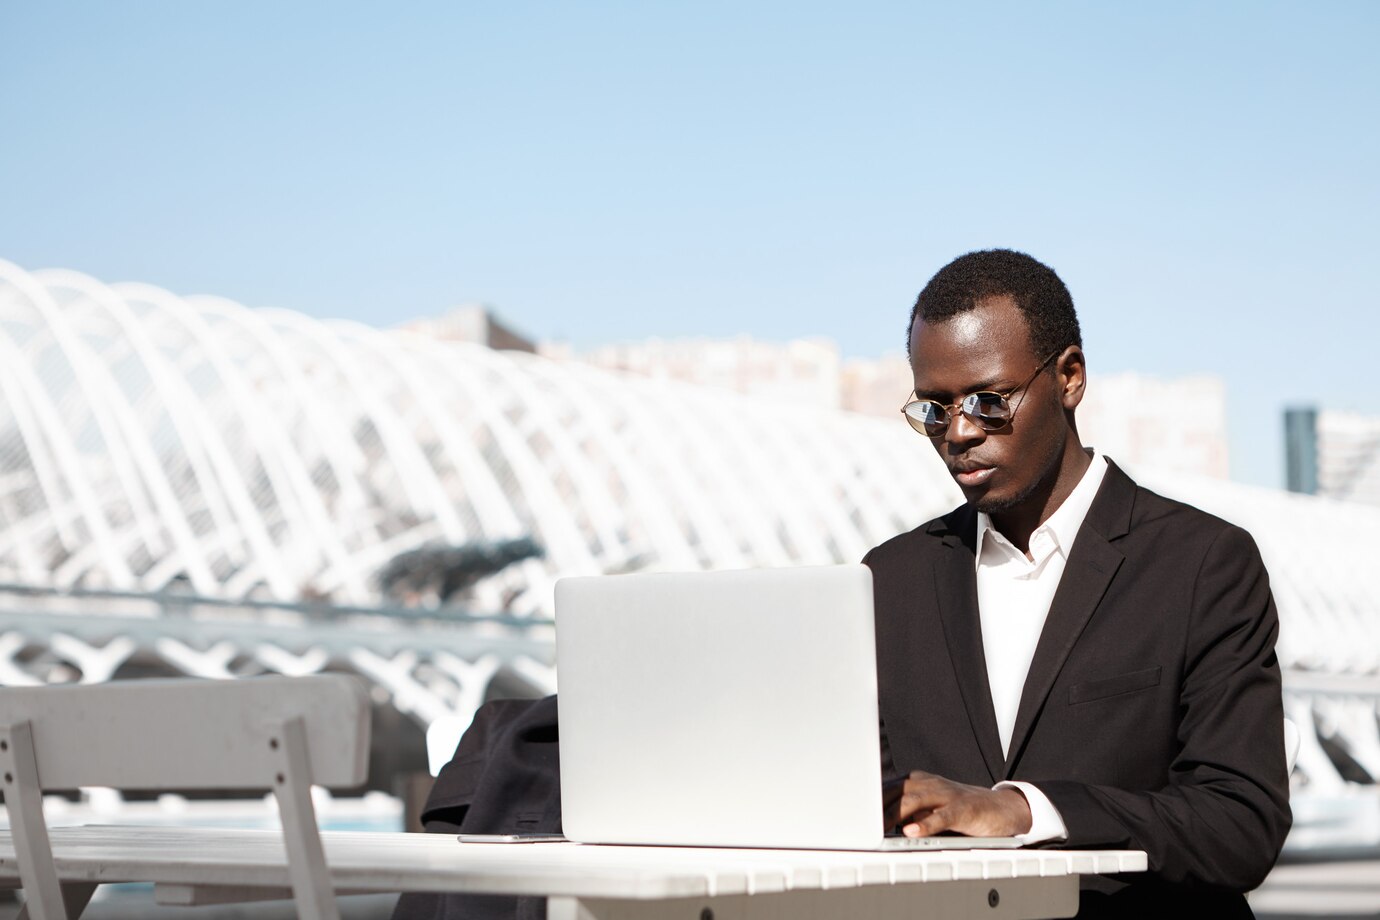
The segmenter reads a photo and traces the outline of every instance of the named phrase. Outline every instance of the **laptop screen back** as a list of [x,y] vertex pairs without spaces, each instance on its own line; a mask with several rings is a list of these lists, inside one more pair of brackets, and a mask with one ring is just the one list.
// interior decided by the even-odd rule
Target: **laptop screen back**
[[871,573],[864,565],[679,574],[647,574],[561,579],[556,586],[556,610],[563,829],[568,838],[582,842],[732,846],[867,848],[881,840],[880,774]]

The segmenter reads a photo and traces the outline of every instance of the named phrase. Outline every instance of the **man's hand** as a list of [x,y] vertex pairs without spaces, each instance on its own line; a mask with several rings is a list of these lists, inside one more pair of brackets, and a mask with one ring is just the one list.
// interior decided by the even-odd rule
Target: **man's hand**
[[916,770],[903,780],[895,780],[884,785],[883,792],[886,828],[904,824],[901,831],[908,837],[930,836],[946,830],[973,836],[994,837],[1009,836],[1029,832],[1032,822],[1031,813],[1024,795],[1015,788],[991,789],[957,783],[932,774]]

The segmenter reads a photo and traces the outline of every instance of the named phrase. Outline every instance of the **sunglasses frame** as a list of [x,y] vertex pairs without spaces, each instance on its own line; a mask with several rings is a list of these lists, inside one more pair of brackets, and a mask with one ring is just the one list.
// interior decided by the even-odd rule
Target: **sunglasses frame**
[[[1029,386],[1049,364],[1055,358],[1062,354],[1062,348],[1047,357],[1023,383],[1005,392],[982,390],[967,394],[955,403],[945,405],[936,400],[919,398],[913,389],[911,397],[901,408],[903,416],[914,431],[933,440],[944,437],[952,423],[953,413],[958,410],[977,427],[985,432],[998,431],[1012,424],[1020,401],[1012,408],[1009,397]],[[970,399],[984,396],[995,396],[1010,414],[997,425],[990,428],[983,419],[961,407]],[[936,433],[930,433],[922,427],[924,423],[914,419],[908,411],[909,407],[921,403],[928,403],[937,407],[942,419],[942,425]]]

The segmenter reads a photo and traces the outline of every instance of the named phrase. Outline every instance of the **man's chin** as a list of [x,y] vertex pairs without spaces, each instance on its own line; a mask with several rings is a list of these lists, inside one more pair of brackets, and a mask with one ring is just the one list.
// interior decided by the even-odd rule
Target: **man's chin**
[[979,494],[964,494],[970,504],[977,510],[990,516],[1001,514],[1013,510],[1029,499],[1035,489],[1031,488],[1017,494],[997,492],[986,490],[971,490]]
[[985,495],[980,497],[969,499],[969,503],[978,511],[990,516],[1008,511],[1017,505],[1018,501],[1008,497]]

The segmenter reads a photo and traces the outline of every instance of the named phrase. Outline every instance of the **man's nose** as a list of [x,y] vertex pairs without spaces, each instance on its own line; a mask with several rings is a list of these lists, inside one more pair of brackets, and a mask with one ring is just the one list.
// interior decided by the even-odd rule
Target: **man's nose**
[[961,412],[953,412],[950,417],[950,421],[944,436],[945,442],[952,445],[969,445],[980,442],[985,439],[987,432]]

